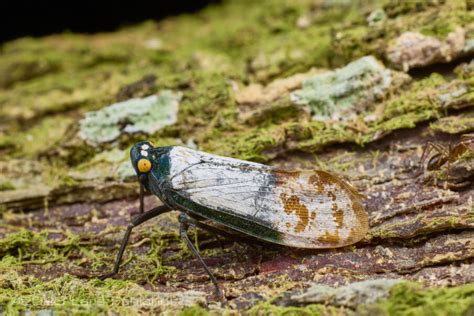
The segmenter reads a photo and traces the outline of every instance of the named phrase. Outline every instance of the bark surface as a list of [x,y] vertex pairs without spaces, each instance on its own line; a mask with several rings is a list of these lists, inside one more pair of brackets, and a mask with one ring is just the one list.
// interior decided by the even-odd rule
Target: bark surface
[[[110,312],[141,314],[181,310],[217,314],[227,310],[256,314],[277,313],[410,313],[420,308],[426,313],[436,310],[461,314],[474,308],[474,145],[468,145],[464,153],[433,171],[425,168],[432,157],[459,143],[461,136],[474,131],[474,44],[474,5],[469,1],[367,1],[307,1],[290,4],[284,1],[225,2],[189,16],[181,16],[102,34],[88,35],[67,34],[35,39],[26,38],[3,44],[0,59],[0,310],[13,313],[19,310],[45,310],[99,313]],[[151,139],[155,145],[183,145],[231,157],[252,160],[286,168],[321,169],[347,178],[366,197],[363,202],[371,225],[366,237],[355,245],[331,250],[301,250],[217,237],[200,229],[190,231],[203,257],[225,291],[226,302],[217,302],[211,295],[213,287],[201,266],[179,239],[176,211],[134,229],[119,275],[103,282],[96,277],[110,271],[130,217],[138,211],[138,187],[127,155],[131,144],[142,139]],[[150,194],[145,200],[148,209],[161,203]],[[426,146],[436,147],[420,162]],[[245,9],[247,19],[242,21],[240,12]]]

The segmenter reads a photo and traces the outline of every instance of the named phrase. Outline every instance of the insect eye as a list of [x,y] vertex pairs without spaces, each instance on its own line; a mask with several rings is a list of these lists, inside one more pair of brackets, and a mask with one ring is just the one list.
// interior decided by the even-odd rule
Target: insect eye
[[142,173],[144,173],[148,172],[151,168],[151,162],[147,159],[140,159],[137,164],[137,166],[138,170]]

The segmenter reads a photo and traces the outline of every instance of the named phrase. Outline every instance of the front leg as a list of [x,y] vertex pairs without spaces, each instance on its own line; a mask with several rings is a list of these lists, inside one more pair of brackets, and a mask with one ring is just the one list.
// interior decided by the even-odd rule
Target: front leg
[[119,252],[117,256],[113,270],[111,272],[100,277],[99,278],[103,280],[112,276],[118,273],[120,265],[123,255],[125,249],[128,243],[131,232],[133,228],[147,221],[164,213],[171,211],[170,207],[163,205],[154,208],[146,212],[142,213],[135,217],[132,221],[128,226],[123,239],[121,245]]
[[195,222],[184,213],[181,213],[179,217],[180,227],[180,235],[182,239],[187,245],[191,251],[198,260],[209,276],[211,280],[215,287],[215,293],[218,298],[224,298],[221,290],[216,279],[208,267],[205,263],[200,255],[189,238],[188,231],[189,225]]

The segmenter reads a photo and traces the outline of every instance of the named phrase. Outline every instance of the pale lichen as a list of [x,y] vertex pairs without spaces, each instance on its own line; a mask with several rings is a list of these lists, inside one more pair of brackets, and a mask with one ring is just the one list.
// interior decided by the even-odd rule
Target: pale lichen
[[303,105],[309,105],[312,111],[314,119],[323,119],[346,120],[354,117],[365,110],[376,101],[382,100],[392,91],[408,81],[409,77],[386,68],[372,56],[366,56],[355,61],[344,67],[331,72],[324,73],[305,80],[302,89],[292,93],[291,98],[295,103]]
[[319,284],[313,284],[308,288],[303,291],[298,291],[284,295],[285,296],[276,303],[280,305],[296,305],[319,304],[329,304],[335,306],[342,306],[351,308],[355,308],[360,305],[367,304],[372,304],[389,296],[390,289],[397,284],[404,282],[398,279],[376,279],[357,282],[336,288]]
[[140,99],[136,98],[111,105],[99,111],[86,113],[85,117],[80,123],[80,136],[90,144],[95,146],[116,140],[122,133],[132,134],[141,132],[148,135],[153,133],[165,126],[170,125],[176,122],[179,103],[182,94],[166,90],[159,94]]

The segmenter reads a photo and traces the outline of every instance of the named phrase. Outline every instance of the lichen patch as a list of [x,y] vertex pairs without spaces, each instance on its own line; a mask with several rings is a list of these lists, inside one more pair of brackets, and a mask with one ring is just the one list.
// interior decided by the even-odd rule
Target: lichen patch
[[311,109],[314,119],[348,120],[357,116],[357,114],[371,107],[376,101],[380,101],[392,91],[410,80],[409,76],[388,69],[373,56],[365,56],[341,68],[325,73],[317,75],[304,81],[302,89],[291,93],[291,100],[297,104],[308,105]]
[[148,135],[153,133],[165,126],[175,123],[177,119],[178,108],[181,94],[166,90],[157,95],[149,96],[145,98],[135,98],[110,105],[99,111],[86,113],[85,118],[80,121],[80,131],[79,135],[90,144],[95,146],[116,140],[122,133],[131,134],[140,132]]

